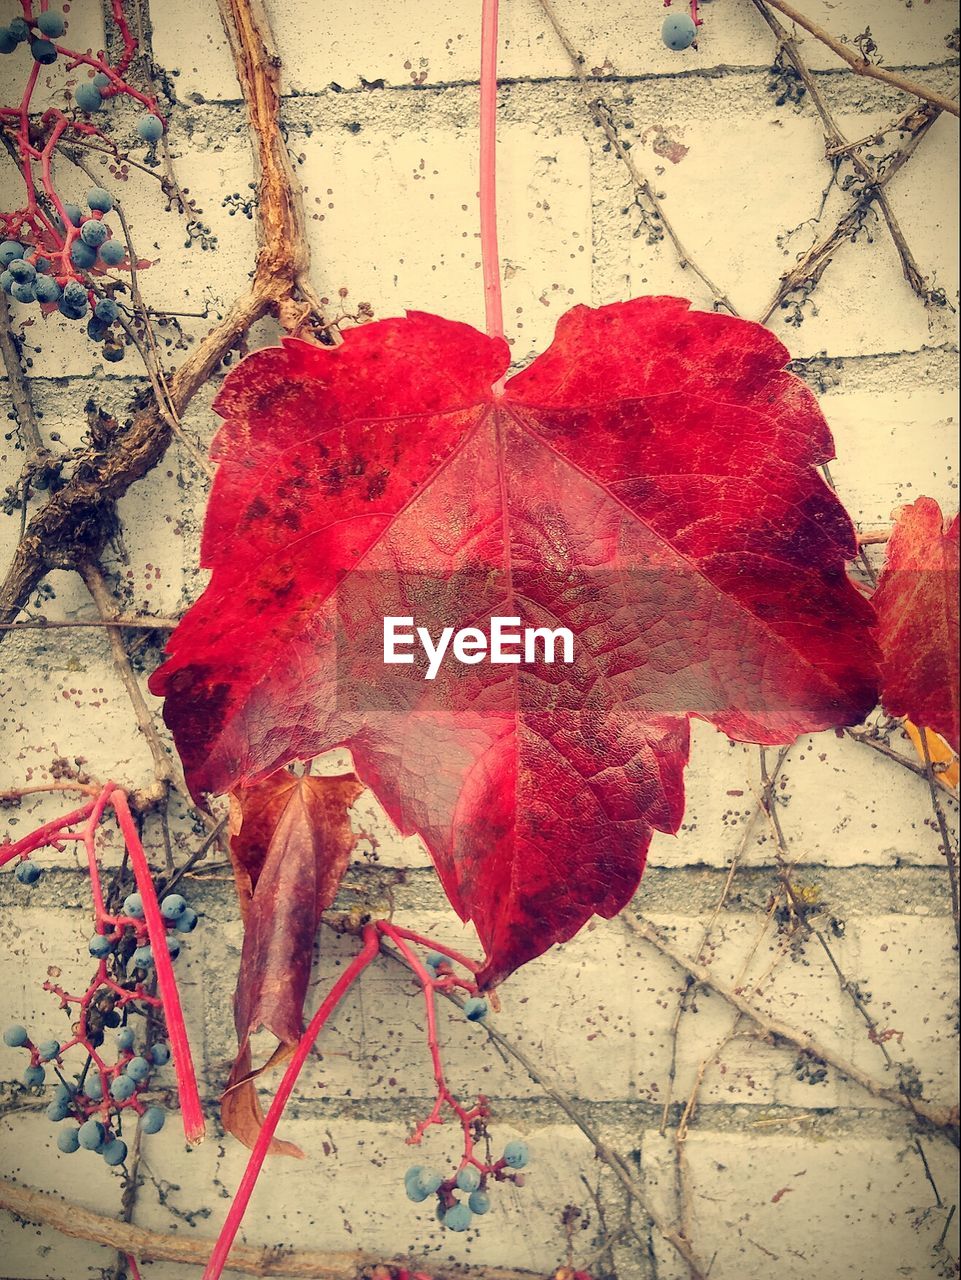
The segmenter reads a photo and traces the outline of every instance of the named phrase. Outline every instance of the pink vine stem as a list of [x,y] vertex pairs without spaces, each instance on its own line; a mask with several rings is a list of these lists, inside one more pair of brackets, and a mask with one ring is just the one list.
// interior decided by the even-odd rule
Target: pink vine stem
[[204,1138],[205,1126],[186,1028],[166,938],[166,931],[145,853],[124,792],[117,788],[110,796],[129,855],[143,907],[178,1084],[183,1127],[188,1142],[197,1143]]
[[333,985],[311,1020],[287,1066],[276,1094],[272,1101],[206,1268],[202,1280],[219,1280],[243,1218],[279,1121],[312,1047],[322,1029],[348,990],[379,952],[380,932],[376,926],[370,924],[363,931],[363,947]]
[[483,0],[480,87],[480,229],[482,268],[484,285],[486,328],[490,338],[504,338],[504,328],[497,227],[496,192],[496,141],[498,0]]

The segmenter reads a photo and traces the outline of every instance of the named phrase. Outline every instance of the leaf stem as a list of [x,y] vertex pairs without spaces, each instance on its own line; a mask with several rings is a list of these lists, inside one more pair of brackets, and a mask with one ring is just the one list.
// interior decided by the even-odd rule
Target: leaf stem
[[187,1033],[168,947],[165,928],[145,853],[124,792],[117,789],[111,792],[110,801],[118,820],[141,897],[176,1073],[184,1131],[188,1142],[197,1143],[203,1139],[205,1126]]
[[497,228],[496,195],[496,135],[498,0],[483,0],[480,87],[480,228],[482,267],[484,285],[486,328],[491,338],[504,338],[504,329]]
[[307,1058],[319,1033],[348,990],[379,952],[380,936],[378,929],[371,924],[364,929],[362,949],[332,987],[314,1015],[289,1062],[276,1094],[271,1103],[213,1251],[203,1275],[203,1280],[219,1280],[241,1223],[281,1116]]

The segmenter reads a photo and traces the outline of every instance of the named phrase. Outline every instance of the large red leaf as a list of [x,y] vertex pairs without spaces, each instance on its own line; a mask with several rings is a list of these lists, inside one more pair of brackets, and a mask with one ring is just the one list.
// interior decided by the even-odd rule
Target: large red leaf
[[874,600],[878,618],[877,634],[882,653],[882,704],[891,715],[908,717],[916,724],[933,730],[943,736],[956,753],[959,749],[959,516],[946,523],[937,502],[925,496],[902,508],[887,546],[885,566]]
[[[228,378],[216,406],[226,421],[214,444],[218,468],[202,545],[212,582],[170,640],[168,661],[153,678],[194,790],[219,792],[341,743],[351,747],[357,768],[403,831],[422,833],[456,911],[474,921],[489,958],[481,980],[491,984],[575,931],[594,913],[613,916],[636,890],[653,828],[673,832],[681,821],[689,714],[703,717],[734,738],[774,744],[806,731],[858,721],[875,703],[871,609],[845,577],[856,544],[849,519],[814,467],[832,456],[831,435],[811,393],[785,369],[786,349],[762,327],[717,314],[691,313],[682,299],[650,298],[564,315],[551,348],[498,392],[491,389],[508,367],[508,346],[463,325],[419,312],[353,329],[334,351],[295,341],[250,355]],[[424,666],[383,665],[383,615],[412,616],[436,635],[442,625],[486,625],[495,614],[521,617],[523,625],[567,626],[576,636],[575,664],[445,665],[435,681],[424,681]]]
[[[354,775],[296,777],[283,769],[252,787],[238,787],[230,796],[230,849],[245,932],[234,1005],[238,1052],[222,1101],[221,1113],[224,1128],[252,1148],[263,1122],[254,1083],[257,1075],[291,1055],[302,1034],[302,1012],[310,975],[314,943],[322,912],[333,903],[354,843],[347,810],[363,789]],[[265,1066],[252,1071],[250,1037],[259,1027],[270,1031],[280,1043]],[[303,1154],[294,1145],[274,1139],[271,1145],[272,1154]]]

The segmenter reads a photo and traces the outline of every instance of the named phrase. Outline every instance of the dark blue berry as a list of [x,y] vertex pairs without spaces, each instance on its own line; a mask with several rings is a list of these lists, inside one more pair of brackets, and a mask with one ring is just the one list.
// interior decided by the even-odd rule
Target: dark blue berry
[[46,39],[33,39],[31,42],[31,52],[33,57],[36,62],[42,65],[50,65],[56,62],[58,56],[56,47],[52,42]]
[[126,256],[126,252],[124,248],[118,241],[112,240],[108,240],[100,247],[99,254],[100,258],[104,265],[113,267],[118,265],[123,262]]
[[105,1130],[103,1125],[95,1119],[89,1119],[79,1127],[78,1135],[79,1145],[85,1149],[95,1151],[101,1147],[105,1138]]
[[81,238],[84,244],[94,249],[98,249],[108,238],[108,228],[98,219],[91,217],[82,224],[80,231]]
[[62,1153],[70,1154],[76,1152],[80,1146],[79,1139],[79,1127],[73,1126],[58,1133],[57,1140],[57,1146]]
[[20,1024],[12,1024],[6,1028],[3,1034],[4,1043],[9,1047],[22,1047],[27,1044],[29,1038],[28,1033],[26,1028]]
[[36,25],[43,35],[55,39],[61,37],[65,30],[65,22],[63,14],[55,10],[48,10],[37,15]]
[[95,958],[101,959],[111,954],[113,947],[113,943],[105,935],[97,934],[91,937],[88,942],[88,948],[89,954]]
[[20,862],[16,869],[15,874],[16,879],[22,884],[27,885],[32,885],[39,879],[42,873],[41,867],[35,862],[29,860]]
[[74,93],[74,99],[77,105],[83,112],[90,114],[99,110],[103,104],[103,97],[100,89],[93,81],[87,81],[78,85]]
[[145,1110],[140,1119],[140,1127],[144,1133],[150,1134],[154,1134],[158,1132],[162,1129],[165,1122],[165,1113],[161,1107],[157,1106],[151,1106]]
[[136,125],[136,131],[140,138],[151,143],[158,141],[163,136],[164,126],[159,117],[149,112],[139,118]]

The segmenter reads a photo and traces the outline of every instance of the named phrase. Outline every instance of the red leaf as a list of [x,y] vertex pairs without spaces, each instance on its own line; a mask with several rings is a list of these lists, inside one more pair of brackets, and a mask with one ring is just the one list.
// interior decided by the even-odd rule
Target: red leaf
[[[224,1128],[252,1148],[263,1120],[253,1083],[258,1074],[288,1057],[302,1035],[302,1013],[321,914],[333,902],[354,842],[348,819],[348,810],[363,788],[354,775],[298,777],[282,770],[251,788],[242,787],[231,793],[230,848],[245,930],[243,949],[234,1005],[239,1050],[221,1103]],[[276,1036],[281,1044],[268,1062],[257,1071],[251,1071],[250,1036],[262,1026]],[[274,1141],[270,1152],[302,1155],[292,1144]]]
[[885,568],[873,600],[878,616],[877,634],[882,653],[882,703],[890,715],[908,717],[917,724],[939,733],[957,753],[959,749],[959,516],[946,523],[937,502],[924,496],[900,510],[894,532],[887,545]]
[[[814,468],[833,454],[829,431],[811,393],[783,368],[788,353],[766,329],[724,316],[690,312],[682,299],[650,298],[599,308],[576,307],[560,321],[553,346],[497,395],[491,388],[508,367],[508,346],[457,323],[418,312],[356,328],[336,350],[295,341],[249,356],[228,378],[216,406],[226,421],[213,446],[218,466],[202,547],[213,580],[171,638],[168,661],[153,679],[195,793],[249,783],[287,762],[343,743],[402,831],[423,834],[455,910],[474,921],[489,958],[480,980],[489,985],[574,932],[595,912],[612,917],[636,890],[653,828],[673,832],[681,821],[689,715],[699,715],[736,739],[787,742],[800,732],[857,721],[875,704],[871,609],[845,578],[856,545],[849,520]],[[412,616],[432,630],[520,615],[523,625],[567,626],[577,639],[575,665],[445,665],[435,681],[424,681],[424,665],[383,665],[383,615]]]

